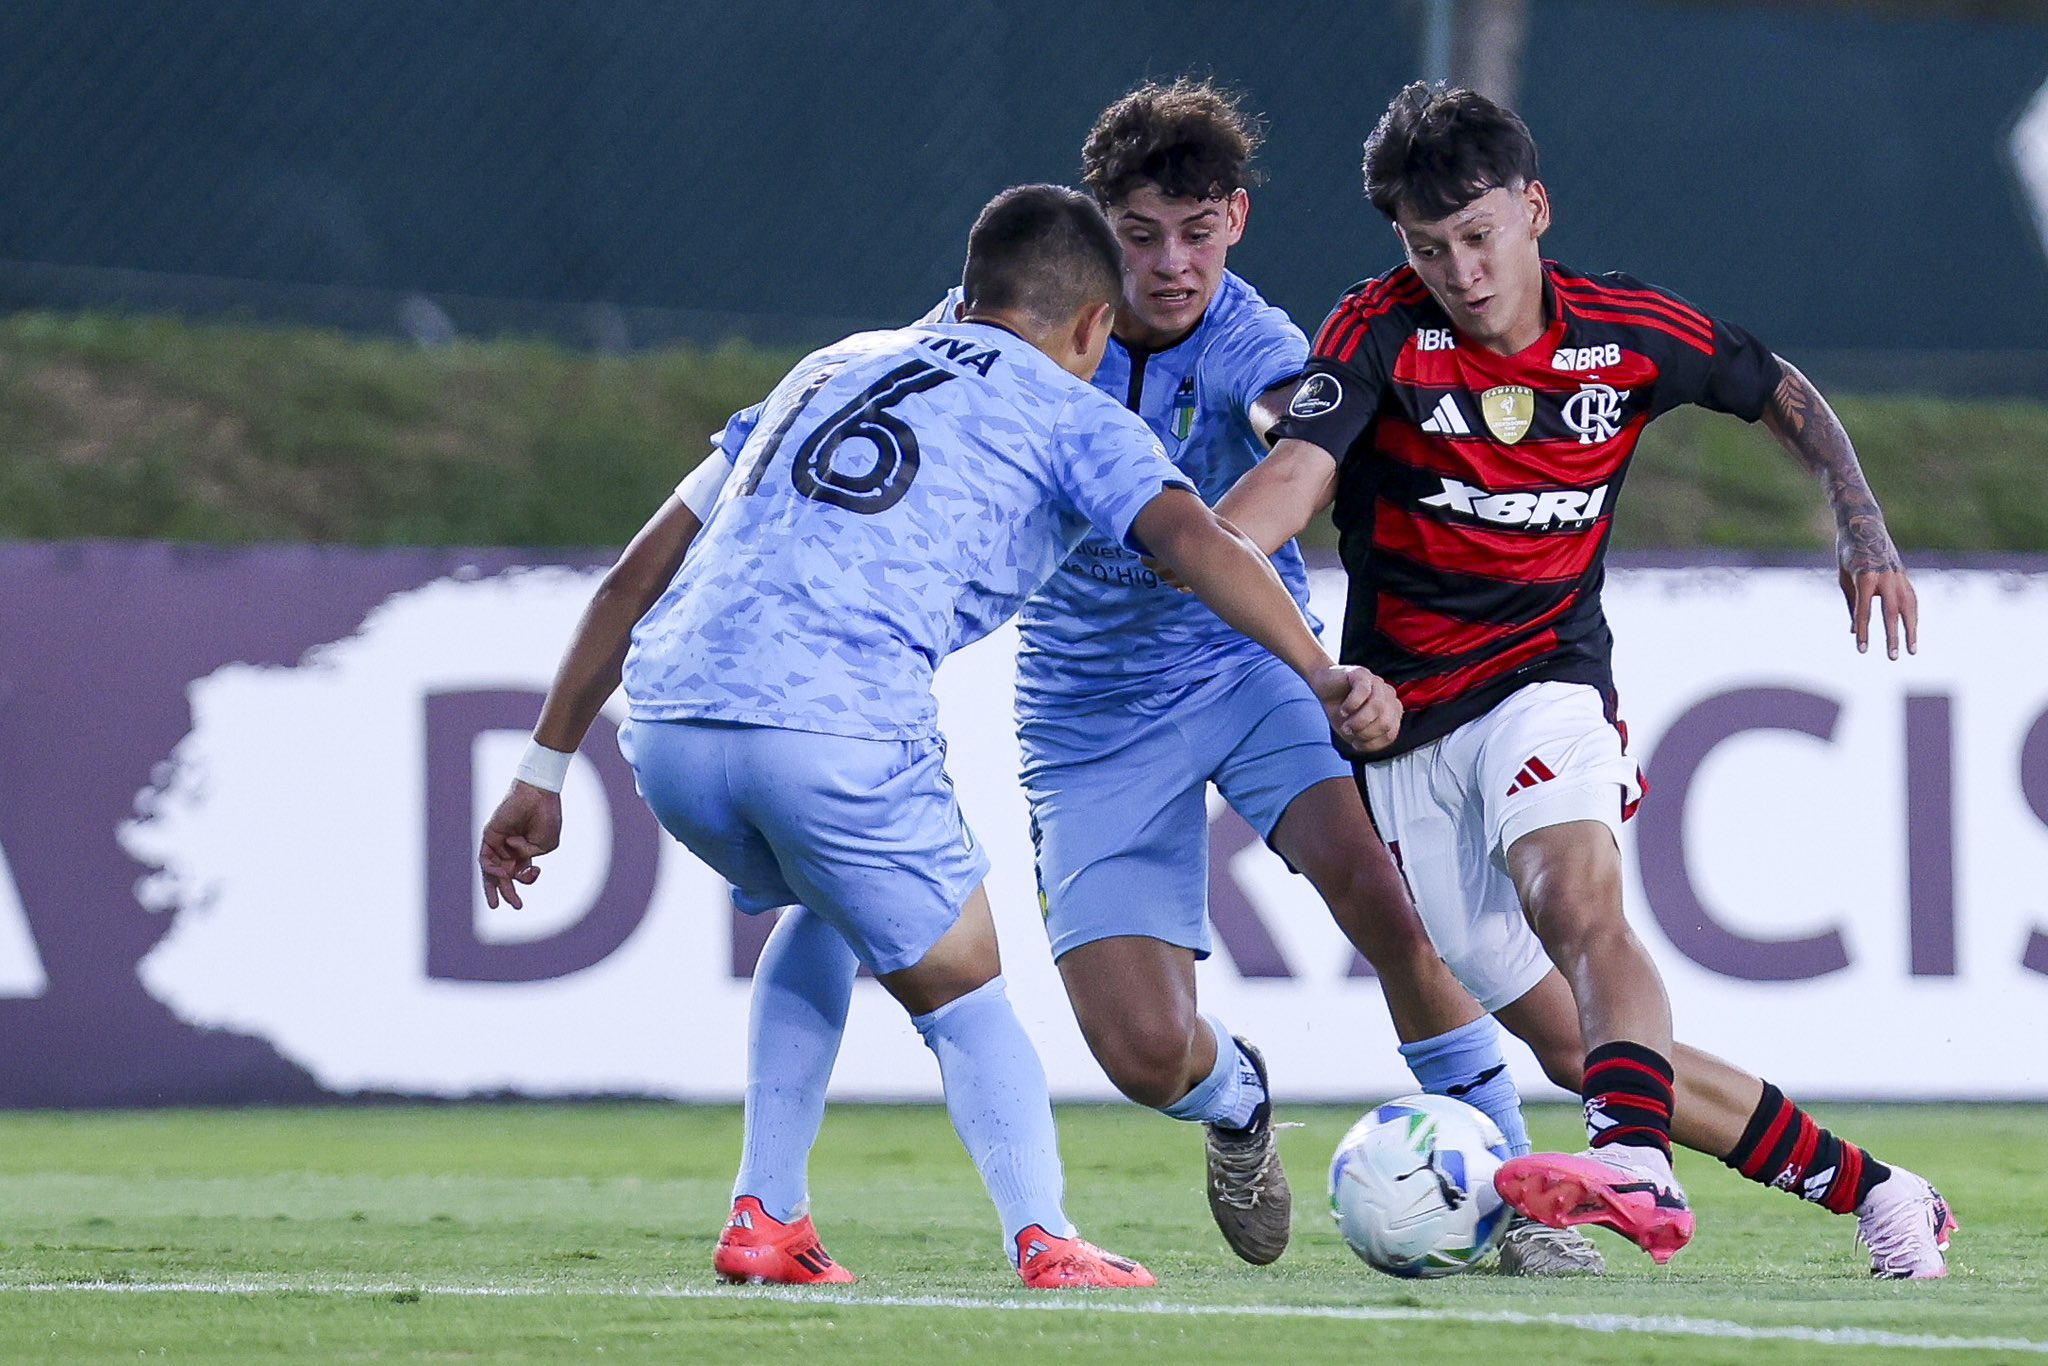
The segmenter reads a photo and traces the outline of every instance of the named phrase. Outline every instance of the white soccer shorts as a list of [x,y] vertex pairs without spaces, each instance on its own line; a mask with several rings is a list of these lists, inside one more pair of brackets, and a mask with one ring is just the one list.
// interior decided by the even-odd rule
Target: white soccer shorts
[[1440,739],[1392,759],[1359,766],[1373,820],[1396,858],[1438,953],[1489,1012],[1511,1003],[1533,988],[1552,966],[1524,915],[1505,863],[1506,849],[1534,830],[1586,819],[1608,824],[1619,842],[1624,815],[1641,796],[1640,775],[1594,686],[1542,681],[1517,690],[1495,708]]

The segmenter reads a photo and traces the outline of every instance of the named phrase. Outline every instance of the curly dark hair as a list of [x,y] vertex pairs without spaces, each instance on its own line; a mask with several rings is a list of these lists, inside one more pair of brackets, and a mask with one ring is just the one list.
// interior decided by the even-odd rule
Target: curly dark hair
[[1538,178],[1538,151],[1528,128],[1514,112],[1473,91],[1416,81],[1403,89],[1390,104],[1364,145],[1364,188],[1371,202],[1391,220],[1404,209],[1425,222],[1441,221],[1492,189],[1522,185]]
[[1082,182],[1104,206],[1117,204],[1148,183],[1170,198],[1220,199],[1263,178],[1248,165],[1264,137],[1261,120],[1242,107],[1242,96],[1205,79],[1181,77],[1168,86],[1148,81],[1119,98],[1101,114],[1085,140],[1082,153]]

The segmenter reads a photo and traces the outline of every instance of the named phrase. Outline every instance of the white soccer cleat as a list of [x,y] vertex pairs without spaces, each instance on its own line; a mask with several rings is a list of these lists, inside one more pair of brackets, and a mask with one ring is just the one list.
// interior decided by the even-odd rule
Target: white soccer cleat
[[1950,1235],[1958,1227],[1946,1200],[1924,1178],[1894,1165],[1890,1177],[1873,1188],[1857,1210],[1858,1223],[1857,1240],[1870,1249],[1872,1276],[1883,1279],[1933,1279],[1947,1276],[1945,1255]]

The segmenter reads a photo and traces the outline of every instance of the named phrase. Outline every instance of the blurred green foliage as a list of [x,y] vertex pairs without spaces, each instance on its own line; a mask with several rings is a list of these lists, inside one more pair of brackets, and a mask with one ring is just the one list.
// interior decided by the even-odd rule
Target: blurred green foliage
[[[737,346],[602,357],[535,342],[460,343],[438,348],[317,331],[188,324],[170,320],[24,314],[0,322],[0,536],[11,538],[135,537],[214,542],[300,541],[360,544],[603,547],[624,543],[703,453],[726,415],[766,393],[794,356]],[[2048,552],[2048,403],[1834,396],[1903,548],[1944,551]],[[1811,479],[1759,428],[1696,410],[1679,410],[1650,427],[1630,473],[1615,544],[1633,548],[1783,550],[1827,547],[1832,524]],[[1333,544],[1326,525],[1310,539]]]

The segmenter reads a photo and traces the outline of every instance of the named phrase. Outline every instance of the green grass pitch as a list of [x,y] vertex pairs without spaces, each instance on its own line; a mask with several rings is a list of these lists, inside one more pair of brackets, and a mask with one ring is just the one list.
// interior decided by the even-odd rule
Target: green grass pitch
[[[1144,1259],[1163,1281],[1157,1292],[1025,1294],[1003,1261],[992,1211],[942,1112],[930,1107],[835,1107],[813,1168],[814,1203],[829,1248],[863,1279],[835,1293],[727,1289],[714,1283],[708,1259],[738,1154],[738,1114],[730,1107],[523,1105],[0,1116],[0,1361],[706,1361],[764,1363],[999,1361],[1348,1362],[1598,1362],[2021,1361],[2048,1357],[2048,1109],[2018,1106],[1816,1107],[1822,1121],[1931,1176],[1954,1201],[1962,1226],[1945,1283],[1872,1283],[1852,1225],[1685,1154],[1679,1168],[1701,1213],[1699,1237],[1666,1271],[1602,1232],[1613,1273],[1602,1282],[1527,1283],[1484,1273],[1422,1284],[1374,1275],[1337,1241],[1323,1201],[1324,1164],[1350,1112],[1303,1108],[1281,1140],[1297,1192],[1295,1245],[1270,1269],[1236,1263],[1213,1231],[1202,1196],[1199,1133],[1131,1106],[1062,1108],[1070,1211],[1093,1240]],[[1539,1143],[1577,1147],[1576,1111],[1548,1106],[1534,1112]]]

